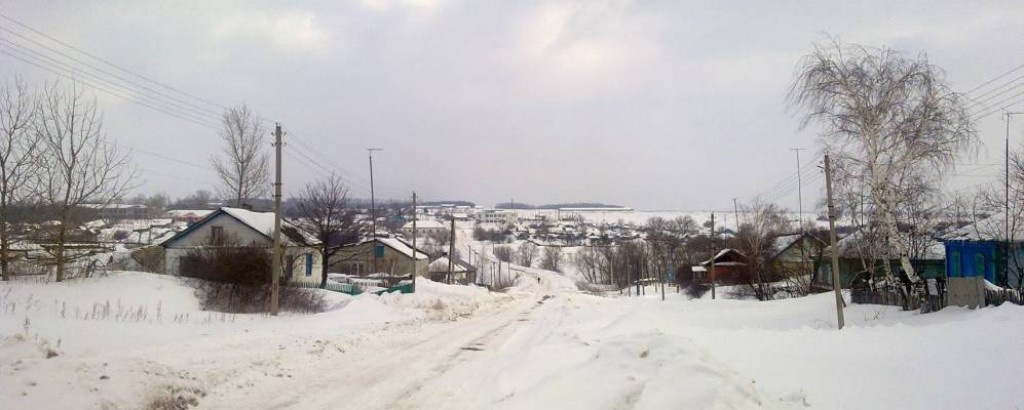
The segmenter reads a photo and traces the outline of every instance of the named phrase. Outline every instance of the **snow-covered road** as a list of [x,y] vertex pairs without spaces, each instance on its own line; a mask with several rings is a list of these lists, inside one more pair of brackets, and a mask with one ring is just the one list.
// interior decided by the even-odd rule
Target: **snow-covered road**
[[495,374],[494,360],[512,353],[502,348],[508,339],[528,327],[535,328],[544,321],[557,320],[557,316],[543,314],[544,302],[550,298],[544,286],[532,286],[529,291],[522,291],[514,298],[488,308],[486,312],[456,321],[399,323],[376,330],[343,348],[331,346],[331,341],[319,340],[319,347],[303,353],[285,352],[273,362],[303,363],[301,367],[293,368],[283,377],[258,365],[249,368],[243,377],[251,382],[241,387],[229,381],[208,391],[208,397],[202,401],[202,408],[357,408],[420,408],[426,403],[446,408],[461,407],[478,408],[465,397],[466,392],[482,392]]
[[[722,370],[707,354],[702,354],[691,342],[656,332],[631,330],[625,318],[635,312],[619,309],[608,299],[568,291],[564,279],[531,271],[513,297],[476,315],[453,322],[424,322],[396,324],[379,330],[344,349],[331,348],[329,341],[305,354],[283,353],[272,361],[262,361],[236,376],[248,382],[240,385],[232,379],[210,389],[200,408],[279,408],[314,409],[335,408],[388,409],[421,408],[471,409],[490,408],[661,408],[684,405],[696,408],[723,407],[742,408],[770,404],[747,383]],[[299,364],[282,374],[278,363]]]

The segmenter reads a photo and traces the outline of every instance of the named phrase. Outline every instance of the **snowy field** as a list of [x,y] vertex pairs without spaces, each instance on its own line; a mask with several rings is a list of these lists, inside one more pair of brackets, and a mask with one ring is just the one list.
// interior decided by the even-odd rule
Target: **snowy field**
[[[650,218],[657,217],[669,220],[679,217],[689,216],[698,224],[703,224],[711,219],[712,211],[687,211],[657,210],[653,211],[637,210],[580,210],[564,211],[539,209],[535,210],[518,209],[514,210],[520,219],[532,219],[542,215],[553,220],[560,218],[581,217],[587,222],[598,225],[603,224],[631,224],[635,226],[645,225]],[[725,228],[733,230],[737,229],[735,212],[715,212],[716,222],[716,228]],[[814,223],[819,226],[827,227],[827,221],[817,221],[817,214],[805,211],[802,215],[802,220]],[[790,212],[786,214],[791,221],[801,221],[801,214],[796,212]]]
[[550,272],[512,266],[520,276],[517,285],[506,293],[491,293],[481,288],[443,285],[420,279],[417,294],[352,297],[330,293],[330,310],[320,314],[226,315],[201,311],[190,289],[171,277],[129,271],[64,284],[24,282],[0,283],[0,408],[22,409],[143,408],[162,402],[207,409],[446,408],[462,409],[769,408],[920,409],[929,408],[1020,408],[1024,403],[1017,376],[1024,363],[1017,351],[1024,334],[1024,309],[1015,305],[971,311],[952,307],[928,316],[875,305],[851,305],[846,311],[847,329],[835,330],[834,298],[829,294],[771,302],[689,299],[670,290],[665,301],[651,288],[644,297],[578,293],[571,280]]

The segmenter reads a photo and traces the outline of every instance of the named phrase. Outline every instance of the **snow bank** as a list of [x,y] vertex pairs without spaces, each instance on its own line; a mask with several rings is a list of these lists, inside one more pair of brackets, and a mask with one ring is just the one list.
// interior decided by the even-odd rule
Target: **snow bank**
[[453,320],[474,314],[482,307],[492,305],[498,300],[507,297],[503,295],[490,292],[486,289],[475,286],[449,285],[435,282],[425,278],[418,278],[416,284],[416,293],[404,294],[396,292],[386,293],[379,296],[380,302],[388,306],[408,311],[412,311],[416,314],[431,320]]

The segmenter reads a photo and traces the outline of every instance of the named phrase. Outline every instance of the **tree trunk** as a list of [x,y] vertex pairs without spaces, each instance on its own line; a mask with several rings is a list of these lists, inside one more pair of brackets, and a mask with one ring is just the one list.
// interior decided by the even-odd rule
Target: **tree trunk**
[[322,245],[320,252],[322,257],[321,266],[321,279],[320,288],[325,288],[328,277],[328,272],[329,268],[328,264],[329,258],[328,246],[324,241],[325,245]]
[[56,282],[62,282],[64,278],[64,248],[66,237],[66,224],[62,222],[58,232],[58,240],[56,246]]

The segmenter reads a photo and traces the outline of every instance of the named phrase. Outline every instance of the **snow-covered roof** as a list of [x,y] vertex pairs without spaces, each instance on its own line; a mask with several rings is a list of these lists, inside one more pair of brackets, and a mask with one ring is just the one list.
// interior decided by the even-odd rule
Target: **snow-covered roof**
[[175,216],[182,216],[191,214],[196,215],[206,215],[210,213],[214,212],[214,210],[206,209],[172,209],[164,212],[164,214],[172,217]]
[[[949,235],[947,239],[960,240],[973,240],[977,241],[988,240],[1003,240],[1006,236],[1006,212],[1000,212],[961,228]],[[1024,240],[1024,226],[1020,223],[1011,218],[1010,223],[1010,237],[1018,241]]]
[[[429,264],[428,271],[433,272],[448,272],[449,260],[447,257],[440,257]],[[471,270],[464,264],[456,258],[453,269],[453,272],[462,273]]]
[[[408,257],[412,258],[414,253],[411,245],[401,239],[392,237],[377,237],[377,238],[365,240],[357,244],[347,246],[355,246],[364,244],[368,242],[375,241],[379,242]],[[422,260],[429,259],[429,255],[425,252],[421,250],[417,250],[414,257],[418,260]]]
[[[239,208],[222,207],[221,211],[230,215],[247,225],[269,237],[273,235],[275,214],[272,212],[257,212]],[[320,242],[314,236],[307,233],[294,224],[282,218],[281,222],[282,232],[287,240],[292,240],[295,244],[304,245],[315,244]]]
[[746,257],[743,253],[737,250],[730,248],[724,248],[717,253],[714,257],[710,259],[700,263],[700,265],[708,266],[712,260],[716,260],[716,265],[727,266],[727,264],[732,262],[717,262],[726,255],[730,253],[734,253],[745,259]]

